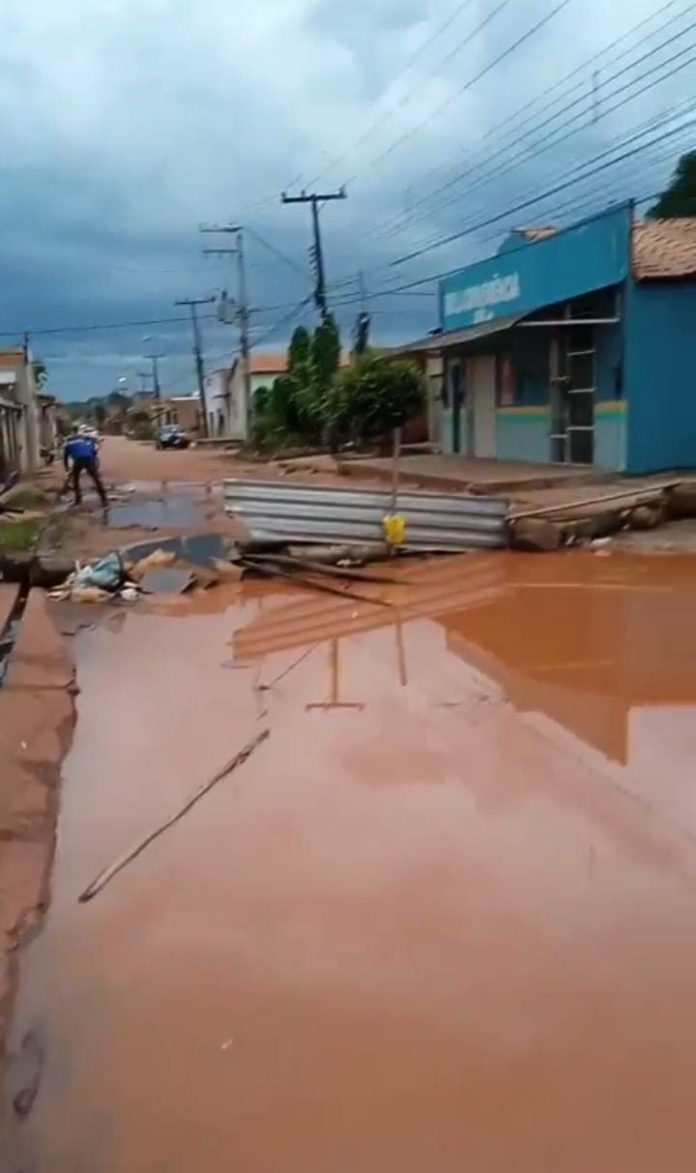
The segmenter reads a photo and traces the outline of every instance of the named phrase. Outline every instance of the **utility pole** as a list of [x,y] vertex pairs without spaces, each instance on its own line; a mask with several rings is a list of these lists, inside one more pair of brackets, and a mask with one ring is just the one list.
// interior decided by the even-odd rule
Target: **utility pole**
[[307,193],[303,190],[299,196],[289,196],[283,191],[281,198],[283,204],[311,204],[314,243],[312,253],[315,270],[315,291],[314,296],[315,302],[323,317],[327,317],[328,311],[326,292],[325,271],[321,237],[319,212],[321,204],[336,200],[343,200],[348,197],[344,186],[337,192],[320,194],[316,193]]
[[362,354],[368,348],[371,318],[367,308],[367,295],[363,272],[361,269],[358,273],[358,284],[360,300],[360,311],[357,317],[354,332],[354,353],[358,355]]
[[205,396],[204,377],[205,377],[200,328],[197,312],[198,306],[212,304],[215,300],[214,296],[209,298],[187,299],[181,299],[174,302],[175,306],[186,306],[190,309],[193,334],[193,349],[195,361],[200,402],[203,419],[203,426],[204,436],[208,438],[209,430]]
[[203,226],[200,232],[234,235],[236,239],[234,248],[203,249],[204,255],[233,255],[237,257],[238,280],[237,313],[240,337],[240,349],[244,387],[246,431],[247,437],[251,436],[252,397],[250,359],[250,314],[247,297],[247,290],[244,245],[244,231],[242,226],[237,224],[217,226]]
[[145,371],[136,372],[141,381],[141,386],[140,391],[142,395],[147,394],[147,381],[151,376],[151,372]]
[[[153,389],[156,403],[159,403],[161,396],[159,377],[159,372],[158,361],[165,356],[160,353],[151,353],[143,356],[152,363],[151,375],[153,384]],[[143,377],[142,371],[139,377]],[[145,377],[149,377],[146,373]]]

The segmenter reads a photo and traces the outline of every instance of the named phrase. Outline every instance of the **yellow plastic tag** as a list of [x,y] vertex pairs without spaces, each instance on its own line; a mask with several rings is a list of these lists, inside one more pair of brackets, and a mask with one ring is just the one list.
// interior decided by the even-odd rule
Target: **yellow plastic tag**
[[404,544],[406,535],[406,520],[404,516],[396,514],[394,515],[386,515],[383,519],[383,527],[386,540],[389,545],[394,546],[400,546]]

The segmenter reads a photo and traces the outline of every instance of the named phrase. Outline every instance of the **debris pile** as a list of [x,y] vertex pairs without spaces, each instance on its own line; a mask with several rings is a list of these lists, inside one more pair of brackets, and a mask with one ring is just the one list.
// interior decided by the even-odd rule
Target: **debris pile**
[[570,546],[595,543],[627,529],[640,531],[654,529],[668,521],[696,517],[696,483],[687,481],[672,481],[637,489],[628,489],[597,495],[580,500],[544,506],[512,513],[508,522],[511,547],[515,549],[547,552]]
[[84,565],[78,564],[49,595],[52,600],[92,604],[111,602],[133,603],[143,595],[181,594],[195,587],[206,589],[221,582],[234,584],[246,576],[278,578],[309,588],[351,598],[351,582],[383,583],[395,580],[360,569],[372,562],[395,560],[400,554],[386,544],[322,546],[296,546],[280,540],[254,541],[234,543],[224,536],[204,534],[147,543],[114,551]]
[[199,535],[198,537],[167,539],[160,543],[146,543],[112,552],[83,566],[78,564],[59,586],[52,590],[49,597],[55,600],[83,603],[97,603],[122,601],[130,604],[143,595],[182,593],[196,586],[207,587],[223,579],[233,577],[234,565],[226,559],[234,552],[229,543],[218,535]]

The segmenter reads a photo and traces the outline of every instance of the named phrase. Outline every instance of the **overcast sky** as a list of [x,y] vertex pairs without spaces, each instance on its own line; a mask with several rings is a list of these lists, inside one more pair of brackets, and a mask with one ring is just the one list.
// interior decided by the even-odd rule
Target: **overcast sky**
[[[347,340],[356,311],[356,272],[362,267],[370,296],[488,254],[510,226],[573,219],[619,198],[647,195],[664,184],[680,151],[693,146],[696,99],[696,6],[684,0],[414,0],[195,0],[36,0],[23,11],[5,1],[0,49],[0,124],[4,141],[0,228],[2,344],[13,344],[22,330],[37,330],[32,346],[47,362],[51,389],[67,399],[109,392],[123,376],[136,388],[144,351],[154,346],[168,355],[162,365],[164,389],[193,390],[194,380],[187,323],[40,335],[40,330],[176,317],[175,298],[212,295],[234,284],[233,261],[204,260],[199,249],[213,241],[197,233],[200,222],[240,220],[289,258],[281,261],[254,235],[248,238],[249,281],[256,339],[264,349],[280,349],[296,321],[312,322],[314,309],[291,310],[311,292],[309,208],[280,205],[280,191],[316,185],[325,191],[347,182],[348,199],[323,210],[328,277],[336,310]],[[386,343],[417,336],[436,325],[434,284],[371,300],[374,339]],[[204,321],[208,368],[222,365],[236,347],[235,329]],[[516,213],[514,206],[572,178],[573,168],[597,166],[625,150],[638,153]],[[447,247],[429,248],[443,236],[466,229],[468,233]],[[421,248],[428,250],[408,262],[393,263]]]

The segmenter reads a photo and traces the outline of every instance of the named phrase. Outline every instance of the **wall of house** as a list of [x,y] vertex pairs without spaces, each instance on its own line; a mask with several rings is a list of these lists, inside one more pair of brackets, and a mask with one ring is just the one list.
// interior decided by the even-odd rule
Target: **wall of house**
[[625,371],[624,348],[624,322],[614,326],[595,327],[595,344],[597,355],[597,392],[595,408],[595,441],[594,464],[598,469],[622,471],[626,468],[626,434],[627,404],[624,395]]
[[635,474],[669,469],[696,467],[696,364],[694,360],[696,332],[696,281],[688,282],[630,284],[627,297],[627,329],[625,378],[630,400],[627,431],[627,470]]
[[496,347],[499,358],[507,357],[511,360],[515,374],[514,405],[498,405],[496,415],[496,450],[499,459],[538,462],[548,462],[550,458],[550,411],[549,392],[551,331],[544,329],[520,328],[500,335]]
[[168,424],[177,424],[187,432],[197,432],[200,421],[200,402],[198,396],[175,397],[162,401],[162,422]]
[[211,438],[229,435],[229,399],[227,393],[227,388],[229,372],[221,370],[212,372],[204,378],[204,392],[208,425],[208,434]]

